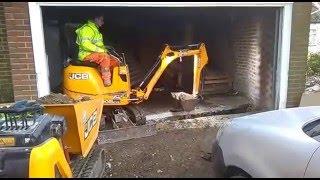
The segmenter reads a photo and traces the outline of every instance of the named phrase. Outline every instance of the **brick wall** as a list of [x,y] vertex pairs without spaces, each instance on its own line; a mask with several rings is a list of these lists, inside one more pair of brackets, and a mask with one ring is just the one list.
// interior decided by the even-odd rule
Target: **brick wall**
[[259,63],[259,59],[258,54],[259,54],[258,45],[258,38],[259,28],[258,19],[250,19],[245,22],[239,19],[234,25],[233,29],[237,29],[233,32],[232,39],[234,58],[236,67],[235,71],[234,84],[234,88],[247,96],[257,106],[258,102],[254,97],[259,95],[258,86],[255,72],[258,72]]
[[301,96],[305,88],[305,84],[306,64],[308,49],[309,34],[310,22],[310,15],[312,4],[311,2],[295,2],[293,6],[292,25],[290,54],[289,77],[288,84],[287,107],[293,107],[299,105]]
[[261,28],[260,55],[261,59],[260,74],[260,89],[261,93],[259,98],[260,100],[260,107],[265,108],[269,110],[273,110],[275,105],[274,78],[275,69],[274,58],[276,42],[275,41],[275,28],[276,24],[275,19],[275,11],[274,11],[267,13],[261,20]]
[[5,22],[4,9],[3,2],[0,2],[0,93],[1,91],[0,99],[0,103],[10,102],[13,101],[13,96],[12,81],[10,69],[9,52],[8,48],[7,39],[6,29]]
[[233,57],[235,65],[234,88],[249,98],[256,108],[272,109],[274,105],[272,89],[273,87],[273,56],[274,34],[274,19],[273,12],[269,12],[265,13],[261,12],[254,15],[242,16],[235,20],[233,24],[232,41],[231,41],[233,52]]
[[34,65],[30,26],[29,17],[28,6],[27,2],[5,2],[4,4],[5,20],[7,32],[7,38],[9,49],[10,59],[14,97],[14,100],[29,99],[34,99],[37,97],[36,84],[35,66]]

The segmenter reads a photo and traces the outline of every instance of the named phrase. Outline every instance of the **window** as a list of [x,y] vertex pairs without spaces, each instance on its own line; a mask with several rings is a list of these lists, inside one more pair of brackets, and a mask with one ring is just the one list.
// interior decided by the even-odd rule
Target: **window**
[[310,137],[316,139],[314,140],[320,141],[320,120],[318,119],[316,120],[311,122],[306,125],[302,128],[305,134],[306,134]]
[[316,37],[317,33],[316,35],[316,29],[310,29],[309,40],[309,46],[315,46],[316,44]]

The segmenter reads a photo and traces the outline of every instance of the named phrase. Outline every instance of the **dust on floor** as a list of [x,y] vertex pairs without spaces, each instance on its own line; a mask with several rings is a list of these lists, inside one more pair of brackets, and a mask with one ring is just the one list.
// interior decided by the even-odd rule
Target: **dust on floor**
[[104,177],[188,177],[215,177],[212,168],[212,162],[207,157],[211,150],[211,143],[214,137],[216,136],[217,128],[211,127],[206,128],[188,129],[165,131],[160,132],[153,136],[106,144],[102,146],[106,151],[107,159],[107,167],[109,167],[104,174]]

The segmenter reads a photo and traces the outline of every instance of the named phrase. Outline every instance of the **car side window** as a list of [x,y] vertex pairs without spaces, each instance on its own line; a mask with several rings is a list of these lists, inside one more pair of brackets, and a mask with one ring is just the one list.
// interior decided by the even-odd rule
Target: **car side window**
[[309,136],[320,142],[319,139],[320,141],[320,119],[315,121],[314,121],[310,123],[309,123],[303,127],[303,129],[304,133],[305,133]]

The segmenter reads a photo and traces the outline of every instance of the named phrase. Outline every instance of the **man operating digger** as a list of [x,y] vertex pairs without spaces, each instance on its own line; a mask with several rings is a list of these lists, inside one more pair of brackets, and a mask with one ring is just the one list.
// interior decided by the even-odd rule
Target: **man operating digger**
[[76,42],[79,46],[78,59],[82,61],[88,61],[93,62],[99,64],[101,71],[103,81],[105,86],[111,86],[111,71],[115,66],[119,66],[119,62],[111,55],[108,52],[104,44],[102,35],[99,31],[99,28],[103,26],[104,22],[104,18],[103,15],[96,15],[92,20],[88,20],[86,23],[76,30],[77,38]]

